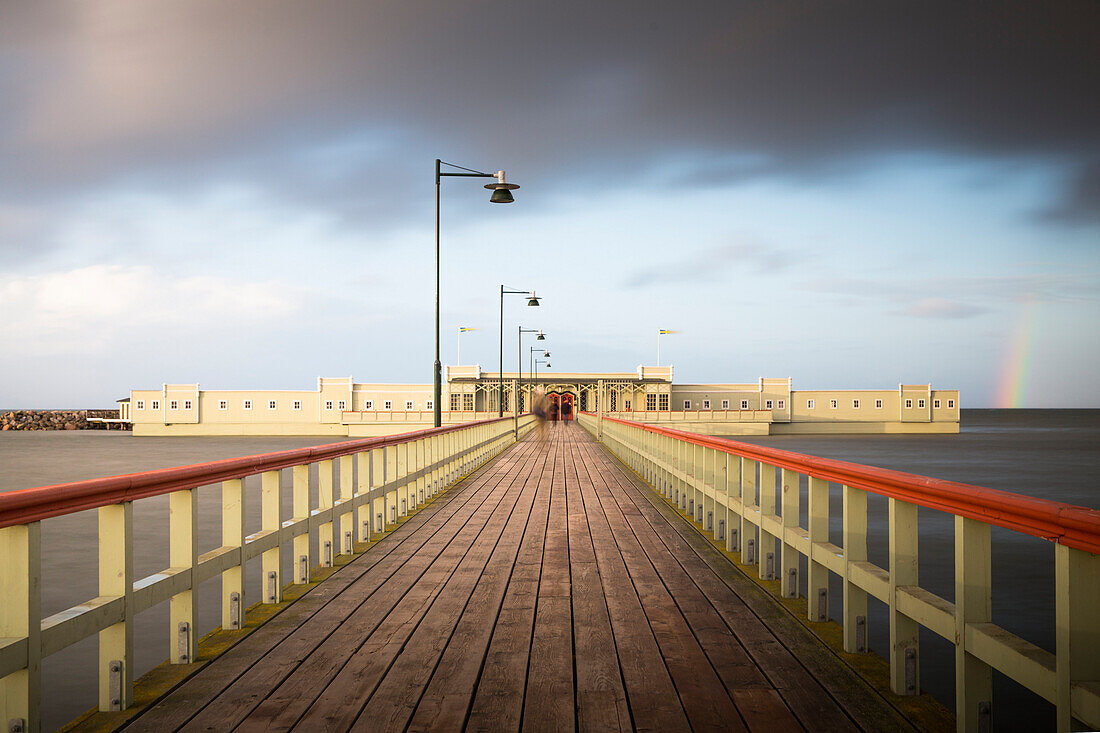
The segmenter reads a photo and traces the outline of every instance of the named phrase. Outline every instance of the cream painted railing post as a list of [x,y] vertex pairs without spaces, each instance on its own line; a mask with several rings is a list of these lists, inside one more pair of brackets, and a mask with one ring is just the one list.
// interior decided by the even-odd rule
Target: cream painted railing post
[[245,536],[243,479],[230,479],[222,482],[221,488],[222,508],[222,546],[237,548],[236,564],[221,573],[222,625],[223,630],[238,630],[245,625],[245,595],[243,577],[245,563],[244,552]]
[[712,537],[716,540],[725,540],[726,530],[728,526],[727,517],[728,502],[726,472],[726,453],[711,449],[711,457],[712,477],[711,488],[712,492],[711,509]]
[[1097,621],[1100,616],[1100,555],[1056,544],[1055,549],[1056,636],[1057,661],[1056,666],[1057,726],[1058,731],[1071,731],[1072,687],[1073,683],[1100,680],[1100,625]]
[[829,542],[829,489],[827,480],[808,476],[808,535],[810,543],[810,555],[807,559],[807,612],[809,620],[819,622],[828,621],[828,600],[829,572],[826,567],[813,559],[814,548],[815,544]]
[[965,731],[991,730],[992,668],[966,651],[967,625],[971,623],[984,623],[992,621],[991,550],[991,527],[986,523],[956,515],[954,519],[955,549],[955,674],[957,730],[961,733]]
[[357,491],[355,499],[356,509],[355,526],[357,535],[361,542],[369,542],[374,531],[374,509],[371,494],[371,459],[372,451],[368,450],[355,454]]
[[740,468],[741,460],[739,456],[725,453],[725,486],[727,506],[725,532],[726,532],[725,545],[727,551],[732,553],[740,551],[742,502],[740,495]]
[[[333,567],[336,552],[334,532],[334,522],[336,518],[333,514],[334,496],[334,474],[335,462],[331,460],[323,460],[318,463],[318,498],[317,507],[321,521],[318,527],[316,556],[319,560],[318,564],[323,567]],[[328,511],[327,522],[323,514]]]
[[370,458],[371,468],[370,475],[371,487],[370,496],[372,496],[370,520],[370,525],[372,529],[372,536],[375,534],[379,535],[384,534],[388,511],[386,491],[384,491],[386,472],[385,464],[386,454],[386,447],[380,447],[370,451]]
[[767,580],[775,580],[775,570],[777,543],[775,536],[764,529],[764,520],[776,517],[776,493],[775,489],[776,473],[776,467],[760,462],[759,497],[760,523],[759,532],[759,547],[757,553],[759,568],[759,578]]
[[0,679],[0,725],[9,730],[14,722],[21,722],[24,731],[37,733],[40,727],[41,681],[41,525],[39,521],[0,529],[0,574],[0,637],[27,639],[27,666]]
[[410,472],[410,445],[407,441],[397,445],[396,454],[397,458],[396,463],[397,469],[396,473],[399,483],[398,491],[396,495],[397,517],[404,517],[409,510],[410,483],[408,479]]
[[692,521],[696,521],[697,514],[696,507],[697,502],[701,506],[701,501],[697,501],[700,493],[697,488],[699,475],[698,455],[699,447],[692,443],[685,443],[686,455],[686,470],[687,478],[685,489],[687,496],[687,505],[686,510],[689,517]]
[[674,496],[675,474],[674,476],[676,442],[671,437],[661,434],[660,439],[662,458],[665,466],[662,470],[663,494],[667,500],[673,500]]
[[[424,438],[415,442],[415,469],[418,473],[425,470],[429,466],[428,439]],[[416,486],[413,501],[413,506],[417,507],[426,500],[426,493],[427,479],[426,475],[421,475],[416,480]]]
[[743,457],[740,460],[740,492],[742,504],[742,515],[740,539],[741,547],[741,563],[747,565],[751,565],[759,562],[757,533],[743,517],[749,507],[753,507],[756,511],[759,519],[760,513],[760,507],[756,497],[757,487],[757,462]]
[[843,495],[843,542],[844,560],[843,599],[843,631],[845,652],[860,653],[867,651],[867,613],[868,599],[867,592],[851,581],[851,570],[855,564],[867,561],[867,492],[844,485],[842,489]]
[[918,580],[917,506],[890,497],[889,502],[889,547],[890,569],[889,609],[890,629],[890,663],[891,689],[898,695],[919,695],[918,623],[897,610],[897,591],[898,587],[917,586]]
[[338,536],[337,540],[338,550],[336,554],[352,554],[354,550],[355,524],[356,514],[354,466],[356,455],[348,455],[339,457],[339,491],[340,509],[337,524]]
[[261,479],[261,499],[262,529],[265,535],[274,534],[276,541],[275,546],[262,553],[262,583],[264,602],[270,604],[281,602],[282,596],[281,569],[280,565],[282,512],[281,499],[281,472],[277,470],[264,472]]
[[703,510],[702,517],[705,529],[710,532],[713,539],[717,539],[717,527],[716,514],[717,504],[716,500],[717,488],[717,457],[715,449],[703,448],[703,454],[704,466],[703,470],[704,482]]
[[189,576],[188,589],[170,597],[169,649],[171,664],[186,664],[195,662],[197,647],[195,620],[197,616],[197,595],[194,571],[197,561],[197,531],[198,525],[197,494],[195,490],[173,491],[169,496],[169,566],[175,569],[185,569]]
[[[792,470],[780,469],[782,506],[781,523],[783,535],[779,538],[780,552],[780,567],[781,593],[784,597],[795,598],[799,597],[799,585],[798,572],[800,552],[791,544],[787,535],[800,525],[800,490],[801,474]],[[813,599],[807,596],[809,606],[813,606]]]
[[[293,506],[292,521],[308,520],[310,513],[310,494],[309,475],[310,463],[293,466],[292,472],[293,480]],[[306,532],[294,536],[292,544],[293,550],[292,554],[293,564],[292,576],[294,584],[305,584],[309,582],[310,570],[312,564],[310,556],[310,536],[308,522],[304,525]],[[300,531],[299,527],[293,531]]]
[[385,504],[384,525],[396,524],[398,501],[398,492],[396,482],[396,478],[398,474],[397,462],[398,446],[391,445],[385,447],[383,463],[386,488],[385,495]]
[[99,596],[121,598],[123,620],[99,632],[99,707],[101,711],[124,710],[132,703],[133,667],[133,510],[131,501],[98,508],[99,552]]

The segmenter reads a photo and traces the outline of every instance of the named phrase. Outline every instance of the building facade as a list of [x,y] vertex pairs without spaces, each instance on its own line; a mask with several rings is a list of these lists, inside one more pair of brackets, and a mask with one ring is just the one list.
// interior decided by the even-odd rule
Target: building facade
[[[715,435],[753,435],[811,433],[958,433],[960,408],[958,390],[934,390],[930,385],[900,385],[894,390],[794,390],[790,378],[760,378],[754,383],[708,384],[674,384],[672,367],[639,366],[634,372],[528,374],[485,372],[475,365],[445,367],[441,409],[444,425],[487,418],[515,412],[528,410],[533,389],[544,391],[559,408],[559,415],[568,419],[584,411],[650,423],[671,423],[681,429]],[[352,378],[319,378],[314,390],[202,390],[198,384],[165,384],[158,390],[134,390],[120,404],[120,416],[129,420],[136,435],[291,435],[364,437],[400,433],[432,425],[433,415],[431,384],[356,383]]]

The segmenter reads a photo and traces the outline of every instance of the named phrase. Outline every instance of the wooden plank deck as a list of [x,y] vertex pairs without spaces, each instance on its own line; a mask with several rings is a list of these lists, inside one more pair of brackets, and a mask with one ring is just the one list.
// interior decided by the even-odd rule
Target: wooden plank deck
[[710,543],[575,424],[556,425],[545,445],[530,436],[400,525],[393,532],[132,721],[127,730],[512,730],[913,730],[908,722],[753,583],[742,576]]

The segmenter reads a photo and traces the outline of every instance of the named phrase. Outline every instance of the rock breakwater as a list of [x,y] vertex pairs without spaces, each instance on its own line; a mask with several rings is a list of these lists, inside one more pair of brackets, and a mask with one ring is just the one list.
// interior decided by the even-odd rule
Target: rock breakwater
[[103,410],[14,410],[0,411],[0,431],[19,430],[31,431],[38,430],[104,430],[109,428],[118,429],[129,429],[130,425],[122,424],[109,425],[101,422],[89,422],[89,418],[119,418],[118,410],[105,409]]

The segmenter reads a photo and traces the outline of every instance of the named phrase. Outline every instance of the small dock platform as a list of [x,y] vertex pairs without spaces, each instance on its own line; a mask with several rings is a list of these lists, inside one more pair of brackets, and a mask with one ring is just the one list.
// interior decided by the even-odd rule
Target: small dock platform
[[915,730],[906,718],[687,521],[575,423],[555,424],[544,444],[533,433],[413,515],[371,547],[128,723],[126,731],[228,730],[731,730]]

